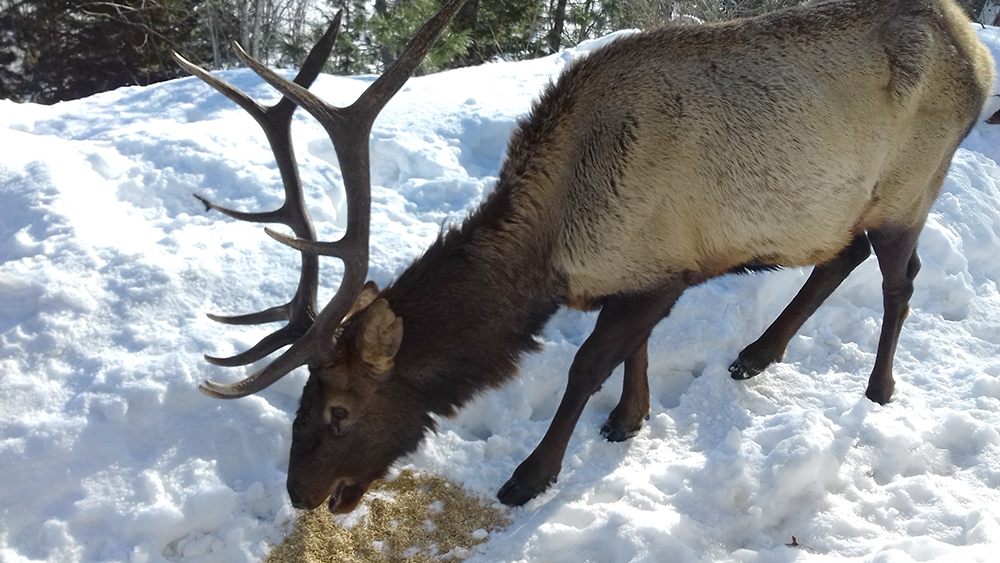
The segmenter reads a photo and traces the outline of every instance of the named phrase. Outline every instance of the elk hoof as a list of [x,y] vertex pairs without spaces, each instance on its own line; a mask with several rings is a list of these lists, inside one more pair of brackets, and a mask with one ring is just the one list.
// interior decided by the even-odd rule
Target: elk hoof
[[505,505],[514,507],[522,505],[536,496],[541,492],[532,490],[519,483],[510,480],[497,492],[497,498]]
[[742,363],[740,359],[736,359],[728,368],[733,380],[744,380],[749,379],[757,375],[763,371],[763,368],[759,368]]
[[880,405],[884,405],[890,402],[894,389],[894,385],[890,385],[886,387],[880,387],[869,385],[869,386],[865,394],[868,399]]
[[523,505],[543,492],[552,484],[556,482],[557,473],[548,477],[538,475],[542,472],[521,471],[528,461],[527,459],[514,473],[512,477],[501,487],[497,494],[498,499],[505,505],[514,507]]
[[642,427],[643,420],[649,420],[648,414],[631,421],[624,416],[617,415],[617,409],[611,413],[611,414],[600,430],[603,437],[610,442],[620,442],[631,438],[638,434]]
[[741,351],[737,358],[728,368],[732,378],[736,380],[744,380],[749,379],[763,372],[770,364],[781,360],[783,354],[771,354],[763,352],[755,343],[748,346]]

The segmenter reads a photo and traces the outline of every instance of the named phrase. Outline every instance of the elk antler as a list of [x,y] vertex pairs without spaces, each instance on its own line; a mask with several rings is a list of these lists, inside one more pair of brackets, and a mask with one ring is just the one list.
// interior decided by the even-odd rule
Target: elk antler
[[[398,58],[351,106],[344,108],[330,106],[307,90],[329,56],[339,28],[341,13],[337,14],[329,29],[311,51],[294,81],[288,81],[251,57],[234,41],[237,57],[285,96],[275,106],[263,107],[241,91],[174,53],[182,67],[203,80],[234,101],[254,117],[264,130],[276,159],[286,194],[286,202],[275,212],[245,213],[223,208],[196,196],[207,206],[239,220],[286,224],[294,231],[295,238],[265,228],[271,237],[302,252],[302,270],[296,294],[289,303],[251,314],[230,317],[209,315],[214,320],[231,324],[256,324],[284,320],[289,322],[247,351],[228,358],[205,357],[212,364],[227,366],[245,365],[256,361],[289,344],[290,348],[259,371],[236,383],[224,384],[206,380],[199,388],[207,394],[219,398],[238,398],[261,391],[300,365],[317,365],[327,362],[336,330],[361,292],[367,278],[370,226],[370,171],[368,141],[374,120],[388,101],[402,86],[422,60],[433,42],[453,18],[465,0],[447,0],[438,13],[423,25]],[[338,242],[318,242],[304,201],[290,136],[291,118],[297,104],[314,116],[329,134],[339,161],[346,193],[348,214],[346,232]],[[334,298],[317,314],[318,254],[337,257],[344,261],[344,276]]]

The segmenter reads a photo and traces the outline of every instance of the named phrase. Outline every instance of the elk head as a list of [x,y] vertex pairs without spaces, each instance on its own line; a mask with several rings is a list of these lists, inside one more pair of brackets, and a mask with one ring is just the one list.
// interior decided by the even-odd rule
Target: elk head
[[372,481],[383,476],[392,462],[416,448],[427,425],[423,408],[413,399],[419,395],[391,380],[394,368],[394,357],[403,337],[403,321],[392,312],[384,299],[373,300],[378,289],[367,288],[357,303],[359,312],[345,320],[329,363],[310,367],[310,374],[293,428],[293,438],[287,487],[294,506],[314,508],[330,496],[329,507],[332,512],[347,512],[354,508]]
[[[236,56],[284,95],[274,106],[262,106],[241,91],[174,53],[183,67],[244,108],[263,127],[277,162],[286,194],[285,204],[273,212],[245,213],[218,206],[196,195],[207,206],[239,220],[285,224],[293,230],[295,238],[265,229],[271,237],[302,252],[302,267],[298,289],[289,303],[259,312],[236,316],[209,315],[213,320],[234,325],[286,321],[286,325],[244,352],[228,358],[206,357],[207,362],[224,366],[248,365],[288,345],[292,345],[264,368],[239,382],[228,384],[205,381],[199,388],[212,397],[232,399],[250,395],[267,387],[297,367],[307,365],[310,373],[295,420],[289,465],[288,490],[294,506],[313,509],[331,495],[330,510],[347,512],[355,507],[370,483],[383,475],[394,460],[415,448],[426,426],[425,416],[404,388],[384,384],[391,377],[395,352],[402,337],[402,322],[377,295],[378,288],[367,280],[370,222],[369,134],[379,112],[410,76],[442,31],[466,0],[446,0],[440,11],[424,24],[397,59],[349,108],[331,107],[308,91],[334,46],[341,19],[340,13],[308,56],[295,80],[288,81],[246,54],[235,42]],[[299,105],[320,121],[331,139],[340,163],[348,207],[347,231],[339,242],[318,242],[303,197],[290,136],[291,117]],[[334,298],[317,314],[318,255],[334,256],[344,261],[344,277]]]

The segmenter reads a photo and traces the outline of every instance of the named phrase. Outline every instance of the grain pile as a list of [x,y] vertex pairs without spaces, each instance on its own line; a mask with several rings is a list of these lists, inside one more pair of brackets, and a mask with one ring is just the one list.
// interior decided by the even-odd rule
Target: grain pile
[[495,506],[492,500],[468,496],[460,486],[441,477],[405,471],[390,481],[379,481],[373,484],[361,505],[350,515],[332,516],[325,505],[302,514],[295,524],[292,534],[269,554],[264,563],[298,563],[302,562],[371,563],[404,561],[415,563],[464,560],[472,554],[472,548],[488,539],[490,533],[504,529],[510,524],[504,510]]

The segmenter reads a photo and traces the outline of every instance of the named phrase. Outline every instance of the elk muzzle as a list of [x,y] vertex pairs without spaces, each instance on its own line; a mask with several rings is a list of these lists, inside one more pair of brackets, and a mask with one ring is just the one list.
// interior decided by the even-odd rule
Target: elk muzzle
[[338,482],[328,502],[328,507],[331,513],[338,514],[350,512],[356,508],[364,494],[368,488],[368,483],[364,484],[347,479],[343,479]]
[[296,481],[289,477],[287,484],[287,489],[292,505],[297,509],[313,510],[321,505],[328,498],[328,506],[331,513],[339,514],[351,512],[359,503],[371,482],[347,478],[338,479],[328,488],[318,491]]

